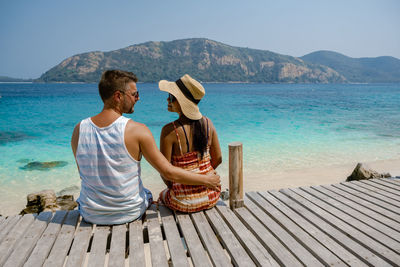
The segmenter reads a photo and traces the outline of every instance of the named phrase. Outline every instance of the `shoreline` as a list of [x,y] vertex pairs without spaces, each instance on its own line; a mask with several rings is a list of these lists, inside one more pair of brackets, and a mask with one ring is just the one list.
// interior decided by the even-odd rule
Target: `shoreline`
[[[308,168],[293,170],[286,170],[270,172],[262,171],[251,171],[244,169],[243,174],[244,192],[276,190],[287,188],[293,188],[305,186],[312,186],[334,184],[344,182],[348,176],[352,173],[358,162],[352,162],[354,163],[339,164],[327,166],[323,166],[316,168]],[[400,176],[400,158],[396,159],[361,162],[379,173],[390,173],[392,177]],[[9,216],[17,214],[26,206],[26,198],[15,201],[15,205],[7,206],[7,209],[1,208],[0,213],[3,216]],[[148,188],[153,194],[153,198],[158,199],[159,192],[165,188],[164,184],[160,181],[156,182],[151,182],[145,179],[144,182],[144,187]],[[216,169],[220,172],[221,177],[222,191],[229,187],[229,180],[227,170],[223,169]],[[74,195],[75,201],[80,193]]]

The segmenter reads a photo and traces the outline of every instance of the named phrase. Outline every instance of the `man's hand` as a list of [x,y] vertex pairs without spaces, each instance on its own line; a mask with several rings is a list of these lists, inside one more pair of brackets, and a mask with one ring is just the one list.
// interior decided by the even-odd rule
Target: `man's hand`
[[208,181],[206,186],[216,191],[220,191],[221,185],[220,177],[215,170],[211,172],[210,171],[207,175],[206,173],[207,178],[207,182]]

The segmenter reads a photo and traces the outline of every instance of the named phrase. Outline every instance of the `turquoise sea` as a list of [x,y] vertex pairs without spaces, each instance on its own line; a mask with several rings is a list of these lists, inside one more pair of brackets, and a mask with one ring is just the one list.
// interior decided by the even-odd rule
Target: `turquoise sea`
[[[219,170],[225,183],[228,175],[228,142],[241,141],[244,147],[244,175],[250,177],[257,177],[261,183],[268,183],[268,175],[253,175],[277,173],[282,170],[292,170],[357,162],[396,159],[400,159],[400,84],[331,84],[327,85],[305,84],[204,84],[207,94],[200,104],[201,111],[213,121],[217,129],[223,153],[224,161]],[[70,138],[74,125],[82,119],[100,112],[103,105],[97,91],[97,84],[59,84],[1,83],[0,91],[0,214],[18,213],[25,204],[25,196],[29,193],[48,188],[58,191],[74,185],[79,186],[79,177],[70,147]],[[149,127],[158,143],[161,127],[168,122],[177,118],[176,114],[167,112],[166,93],[159,91],[156,84],[138,84],[140,99],[135,108],[135,113],[127,116],[134,120],[144,123]],[[160,178],[147,162],[143,161],[142,168],[144,185],[158,192],[163,186]],[[31,162],[48,162],[59,161],[59,166],[43,170],[32,170],[26,166]],[[228,184],[223,184],[224,189]]]

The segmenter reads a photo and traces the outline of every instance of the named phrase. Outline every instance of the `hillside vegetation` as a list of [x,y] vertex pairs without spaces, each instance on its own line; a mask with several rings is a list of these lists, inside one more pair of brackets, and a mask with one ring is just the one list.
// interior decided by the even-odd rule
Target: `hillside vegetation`
[[400,60],[396,58],[387,56],[372,58],[353,58],[331,51],[317,51],[301,57],[304,61],[327,66],[335,70],[346,78],[350,82],[371,83],[400,82]]
[[235,47],[207,39],[197,38],[195,39],[187,39],[168,42],[149,42],[135,45],[109,52],[92,52],[75,55],[66,59],[42,75],[37,81],[46,82],[98,82],[102,72],[107,69],[121,69],[134,72],[142,82],[155,82],[162,79],[175,80],[186,73],[203,82],[252,82],[275,83],[341,83],[346,82],[346,78],[331,68],[323,65],[306,62],[299,58],[279,54],[268,51],[245,48]]

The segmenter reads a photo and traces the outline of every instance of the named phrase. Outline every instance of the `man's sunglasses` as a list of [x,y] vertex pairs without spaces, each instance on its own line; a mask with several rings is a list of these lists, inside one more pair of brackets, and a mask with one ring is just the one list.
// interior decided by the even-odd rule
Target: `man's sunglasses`
[[[139,98],[139,91],[135,91],[135,92],[131,94],[132,97]],[[124,91],[120,91],[121,93],[126,94]]]

